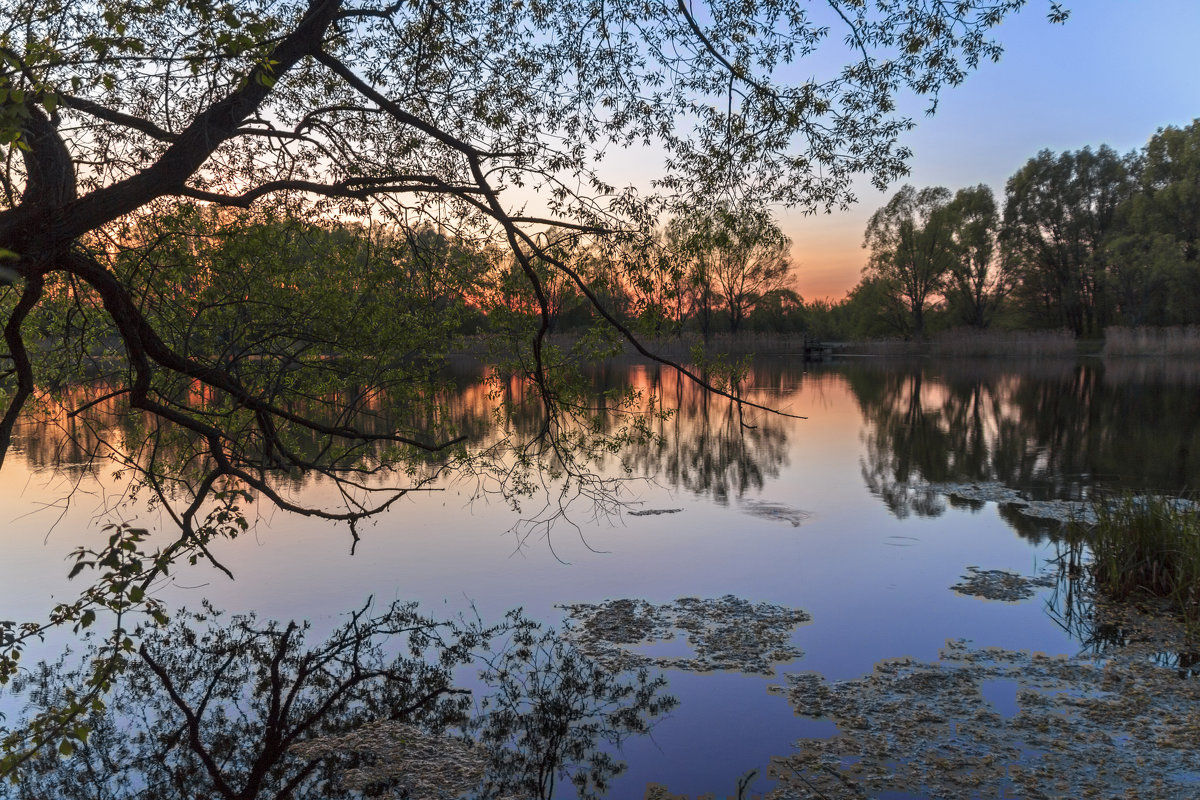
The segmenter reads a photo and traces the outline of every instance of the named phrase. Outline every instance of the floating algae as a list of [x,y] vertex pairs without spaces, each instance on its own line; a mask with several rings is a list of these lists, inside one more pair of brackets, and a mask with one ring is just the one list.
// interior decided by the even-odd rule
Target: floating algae
[[[764,603],[754,604],[730,595],[715,599],[681,598],[672,603],[657,605],[638,599],[618,599],[599,604],[564,605],[573,624],[566,633],[587,655],[611,668],[624,669],[640,666],[652,666],[693,671],[726,670],[773,675],[775,664],[797,659],[804,653],[789,642],[791,634],[797,626],[812,620],[805,611]],[[635,651],[633,647],[675,640],[677,631],[682,631],[695,654],[691,657],[653,656]]]
[[[880,662],[873,674],[854,680],[831,683],[814,673],[788,674],[786,687],[771,687],[788,697],[798,715],[831,718],[840,732],[831,738],[802,740],[795,754],[774,759],[769,773],[779,781],[768,797],[872,797],[886,791],[914,794],[919,797],[1038,798],[1194,798],[1200,795],[1200,681],[1180,679],[1175,671],[1156,666],[1145,655],[1163,644],[1147,642],[1107,654],[1105,659],[1057,657],[995,649],[975,649],[960,641],[950,641],[935,664],[903,659]],[[984,688],[998,681],[1017,685],[1015,714],[1002,715],[985,699]]]
[[[982,481],[969,483],[923,483],[920,488],[973,502],[991,502],[1013,506],[1019,513],[1032,518],[1052,520],[1062,523],[1076,522],[1091,525],[1096,524],[1098,517],[1093,501],[1079,501],[1052,499],[1046,500],[1029,500],[1021,492],[996,481]],[[1161,498],[1178,510],[1195,510],[1200,508],[1196,502],[1183,498]],[[1153,498],[1146,496],[1135,498],[1135,502],[1144,502]]]
[[961,576],[963,581],[949,588],[961,594],[975,596],[987,599],[1014,602],[1030,598],[1035,595],[1037,588],[1053,588],[1057,583],[1057,577],[1048,575],[1029,577],[1002,570],[982,570],[974,566],[967,566],[968,574]]
[[1096,514],[1091,502],[1060,500],[1029,500],[1016,490],[997,482],[986,481],[974,483],[932,483],[927,485],[930,490],[966,500],[981,502],[993,502],[1013,505],[1023,515],[1035,518],[1054,520],[1063,523],[1075,521],[1093,525],[1096,520]]
[[383,720],[369,723],[347,732],[315,738],[292,746],[291,751],[302,758],[319,759],[354,754],[360,763],[343,771],[341,781],[346,789],[365,792],[367,796],[379,796],[370,790],[382,786],[395,785],[391,797],[438,798],[454,798],[474,790],[482,780],[489,764],[485,750],[464,739],[430,734],[411,724]]

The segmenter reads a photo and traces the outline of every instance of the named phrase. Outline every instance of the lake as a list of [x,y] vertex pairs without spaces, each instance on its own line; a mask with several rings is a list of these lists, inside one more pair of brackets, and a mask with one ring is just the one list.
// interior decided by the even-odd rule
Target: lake
[[[475,611],[490,620],[519,605],[536,619],[558,625],[568,606],[634,598],[665,609],[680,598],[733,598],[805,612],[812,620],[786,628],[787,644],[799,651],[757,673],[736,669],[663,669],[678,705],[645,736],[626,740],[618,756],[628,766],[609,792],[615,798],[642,798],[651,783],[690,797],[707,792],[734,795],[739,775],[760,771],[747,797],[772,787],[764,776],[773,757],[788,755],[798,739],[830,735],[833,722],[800,716],[778,690],[790,674],[816,672],[828,682],[859,678],[887,658],[934,662],[948,640],[968,640],[970,646],[1073,655],[1092,647],[1063,622],[1062,592],[1047,580],[1022,601],[991,600],[952,589],[976,571],[1001,570],[1032,578],[1056,575],[1058,516],[1080,509],[1099,492],[1187,494],[1200,489],[1200,364],[1150,360],[901,362],[866,359],[819,366],[766,358],[755,360],[743,386],[748,398],[794,416],[736,411],[653,365],[618,361],[596,371],[597,385],[629,385],[660,395],[675,414],[653,423],[662,440],[607,459],[599,469],[624,480],[616,504],[599,509],[580,500],[551,526],[521,525],[541,508],[536,496],[516,510],[461,481],[409,496],[387,513],[361,526],[354,555],[346,528],[253,505],[254,526],[243,537],[214,546],[214,555],[236,575],[234,580],[205,565],[180,570],[158,593],[169,604],[197,607],[203,598],[231,612],[254,610],[266,618],[309,618],[320,633],[367,600],[417,599],[435,617]],[[71,465],[75,455],[60,429],[28,423],[0,474],[4,558],[0,565],[0,618],[38,619],[51,603],[76,591],[65,581],[67,554],[115,517],[166,530],[170,521],[125,492],[124,477]],[[682,632],[673,639],[632,648],[660,664],[696,656]],[[477,366],[460,366],[461,405],[485,404]],[[329,484],[300,478],[291,490],[309,502],[334,502]],[[1014,687],[997,680],[987,692],[998,714],[1010,713]]]

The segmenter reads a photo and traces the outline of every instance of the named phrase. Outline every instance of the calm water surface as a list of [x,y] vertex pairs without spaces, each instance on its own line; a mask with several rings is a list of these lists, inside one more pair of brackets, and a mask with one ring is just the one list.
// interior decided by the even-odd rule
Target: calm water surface
[[[658,393],[679,412],[659,425],[664,443],[626,455],[638,479],[627,484],[626,511],[598,518],[580,506],[570,521],[522,538],[512,531],[522,516],[500,502],[477,498],[469,485],[417,496],[365,527],[353,558],[347,530],[259,507],[252,533],[214,549],[237,576],[233,582],[211,568],[184,569],[161,594],[171,602],[197,606],[203,597],[232,612],[254,610],[266,617],[311,619],[320,632],[366,600],[416,599],[433,615],[454,615],[474,606],[486,620],[518,605],[547,623],[562,620],[561,604],[639,597],[658,603],[686,596],[713,598],[727,595],[805,609],[814,621],[797,629],[794,641],[806,654],[771,677],[668,671],[670,690],[682,703],[645,738],[626,742],[622,756],[629,766],[611,796],[640,799],[648,782],[664,783],[676,793],[732,793],[738,776],[788,752],[797,738],[831,733],[831,723],[796,718],[784,698],[766,692],[786,671],[815,670],[834,680],[862,675],[883,658],[935,659],[946,638],[967,638],[979,645],[1073,654],[1082,648],[1054,620],[1048,590],[1023,603],[989,602],[950,591],[969,565],[1035,575],[1055,557],[1054,524],[989,502],[966,503],[929,490],[928,483],[995,481],[1037,499],[1085,499],[1098,489],[1194,493],[1200,480],[1200,366],[1175,362],[982,362],[898,364],[868,361],[811,368],[791,361],[759,360],[746,383],[752,399],[807,420],[755,413],[744,430],[726,403],[699,394],[655,367],[632,363],[608,366],[597,378],[602,383],[630,383]],[[0,519],[5,557],[0,564],[0,618],[27,619],[45,615],[48,593],[70,597],[64,557],[113,515],[166,529],[114,476],[73,470],[61,431],[30,425],[0,475]],[[330,486],[303,481],[294,490],[309,502],[332,499]],[[483,402],[471,369],[463,369],[462,405]],[[681,508],[678,513],[636,517],[627,511]]]

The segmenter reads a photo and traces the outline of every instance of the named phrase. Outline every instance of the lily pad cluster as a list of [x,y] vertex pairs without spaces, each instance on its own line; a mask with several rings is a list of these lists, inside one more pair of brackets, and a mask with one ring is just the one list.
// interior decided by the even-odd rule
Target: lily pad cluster
[[[598,604],[565,605],[571,624],[566,633],[588,656],[614,669],[648,666],[693,671],[725,670],[773,675],[774,665],[802,657],[803,652],[791,643],[791,635],[798,626],[811,621],[810,615],[802,610],[764,603],[754,603],[729,595],[714,599],[682,598],[670,603],[656,605],[640,599],[617,599]],[[637,647],[676,639],[681,632],[694,653],[689,657],[652,655],[636,651]]]
[[[1056,657],[997,649],[975,649],[962,641],[950,641],[934,664],[904,659],[882,661],[869,676],[831,684],[815,673],[788,674],[786,687],[771,687],[787,696],[798,715],[833,720],[839,732],[829,739],[802,739],[795,754],[773,760],[771,774],[779,782],[768,798],[868,796],[891,790],[931,797],[1027,798],[1102,797],[1181,799],[1200,795],[1200,681],[1181,679],[1177,671],[1156,666],[1141,647],[1109,653],[1106,658]],[[985,695],[988,684],[1011,687],[1015,695],[1014,708],[994,707]]]
[[1004,570],[984,570],[974,566],[968,566],[966,575],[961,576],[963,581],[949,588],[961,594],[979,597],[986,599],[1013,602],[1027,599],[1034,596],[1037,588],[1052,588],[1057,584],[1057,578],[1051,575],[1031,576],[1024,576]]

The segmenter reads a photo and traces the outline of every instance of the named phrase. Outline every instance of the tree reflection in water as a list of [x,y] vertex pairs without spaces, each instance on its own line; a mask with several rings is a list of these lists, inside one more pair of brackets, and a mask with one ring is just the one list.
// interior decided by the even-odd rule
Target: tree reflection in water
[[[992,482],[1023,492],[1031,499],[1086,500],[1096,489],[1181,494],[1200,490],[1200,406],[1195,389],[1200,383],[1200,366],[1182,362],[1078,361],[1069,359],[1013,364],[998,360],[850,366],[843,371],[862,411],[866,428],[862,475],[867,486],[896,515],[940,516],[947,509],[945,496],[930,484]],[[1023,534],[1035,539],[1053,532],[1043,521],[1019,521],[1020,513],[1009,514]]]
[[[760,413],[748,421],[732,402],[712,395],[660,366],[626,359],[594,366],[588,373],[591,384],[588,405],[595,414],[596,433],[619,437],[619,427],[630,423],[630,413],[642,416],[654,437],[630,441],[622,452],[596,454],[596,472],[646,477],[724,504],[761,488],[786,465],[788,437],[787,418]],[[106,387],[65,388],[63,407],[49,407],[44,414],[28,414],[18,423],[13,443],[34,470],[61,470],[72,473],[118,468],[137,468],[139,455],[152,451],[158,460],[176,464],[194,463],[191,440],[147,427],[144,415],[130,412],[122,396],[104,399]],[[444,423],[480,443],[483,450],[508,436],[518,439],[535,437],[546,423],[541,399],[520,381],[487,380],[488,370],[480,363],[465,359],[453,362],[445,375],[445,387],[436,399]],[[791,363],[756,361],[743,381],[743,387],[798,385],[801,373]],[[414,421],[398,418],[381,398],[357,422],[364,429],[383,432]],[[280,490],[297,503],[312,477],[298,473],[278,475]],[[436,461],[411,464],[421,485],[438,473]],[[316,457],[323,443],[316,436],[295,446],[306,457]],[[773,399],[761,390],[747,389],[741,394],[750,401],[768,405]],[[495,416],[496,392],[504,400],[507,413],[501,421]],[[332,425],[338,420],[321,418],[319,402],[303,412]],[[72,416],[61,409],[89,405],[91,415]],[[617,405],[615,398],[636,398],[637,407]],[[184,470],[174,480],[184,484],[197,478]]]
[[[141,647],[128,654],[125,669],[105,709],[98,706],[87,721],[92,731],[69,759],[47,751],[23,766],[16,789],[17,798],[92,798],[114,800],[205,797],[238,800],[363,797],[368,796],[410,797],[549,798],[558,779],[573,783],[583,798],[600,796],[625,766],[602,748],[648,730],[654,718],[671,709],[677,701],[662,692],[666,679],[641,672],[609,672],[592,663],[556,634],[512,611],[500,625],[486,627],[477,622],[438,623],[418,613],[414,604],[395,603],[379,612],[361,608],[324,641],[308,645],[309,624],[263,622],[253,614],[229,617],[207,606],[199,613],[181,612],[169,627],[143,632]],[[62,702],[86,680],[88,665],[69,667],[67,655],[54,664],[41,664],[13,688],[27,693],[31,710]],[[479,662],[482,701],[454,684],[462,668]]]
[[[729,401],[701,391],[666,370],[654,368],[638,376],[646,392],[660,397],[663,404],[673,410],[669,416],[658,420],[654,428],[655,438],[631,448],[626,462],[634,472],[698,496],[707,497],[723,505],[763,488],[767,480],[779,476],[780,468],[787,463],[788,420],[773,415],[757,414],[751,422]],[[763,360],[751,364],[740,385],[746,387],[769,387],[800,378],[793,365]],[[760,389],[749,388],[742,395],[753,402],[768,406],[776,400]]]

